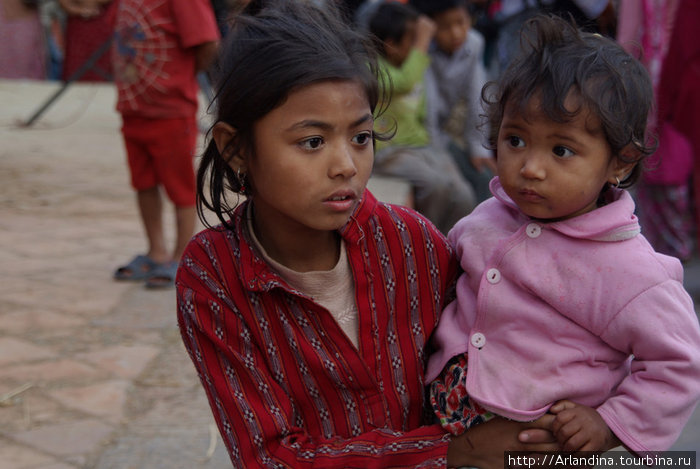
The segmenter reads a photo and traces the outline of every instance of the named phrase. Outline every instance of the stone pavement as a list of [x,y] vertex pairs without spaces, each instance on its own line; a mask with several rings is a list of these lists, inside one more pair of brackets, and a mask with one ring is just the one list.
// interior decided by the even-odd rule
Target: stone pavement
[[[181,342],[176,324],[174,291],[147,291],[139,284],[113,282],[111,275],[114,268],[145,248],[128,176],[111,85],[75,84],[29,129],[16,125],[25,120],[58,88],[56,83],[0,80],[0,303],[0,469],[214,469],[230,467],[226,451],[217,432],[202,389]],[[700,451],[700,411],[695,416],[675,448]],[[405,199],[404,186],[376,180],[372,185],[381,199]],[[689,288],[700,294],[700,262],[688,266]],[[166,222],[172,224],[169,210]]]

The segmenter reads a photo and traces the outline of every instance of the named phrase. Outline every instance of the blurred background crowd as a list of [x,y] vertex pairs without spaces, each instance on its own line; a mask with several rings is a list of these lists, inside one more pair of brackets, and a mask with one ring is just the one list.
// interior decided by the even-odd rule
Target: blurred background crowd
[[[404,179],[414,188],[411,203],[445,232],[479,202],[490,196],[487,185],[493,173],[495,155],[483,146],[480,113],[480,92],[486,81],[496,79],[519,47],[519,27],[529,18],[541,12],[573,18],[584,29],[614,38],[647,67],[656,90],[656,106],[649,123],[651,137],[658,139],[659,149],[649,162],[643,182],[636,187],[634,194],[644,233],[657,250],[688,261],[696,254],[700,213],[700,165],[698,141],[700,134],[700,44],[696,37],[700,21],[700,0],[298,0],[320,3],[335,1],[345,11],[347,20],[376,41],[382,62],[393,85],[393,96],[384,118],[377,121],[378,130],[396,132],[393,140],[377,145],[375,174]],[[114,25],[120,0],[0,0],[0,79],[113,81],[112,53]],[[237,13],[249,4],[249,0],[210,0],[223,41]],[[199,83],[206,96],[212,98],[210,83],[215,82],[215,62],[210,71],[201,75]]]

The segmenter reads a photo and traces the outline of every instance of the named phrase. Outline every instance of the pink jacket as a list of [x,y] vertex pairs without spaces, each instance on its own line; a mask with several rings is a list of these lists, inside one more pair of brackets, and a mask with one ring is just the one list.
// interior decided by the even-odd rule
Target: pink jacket
[[545,413],[553,402],[565,398],[596,408],[613,432],[633,451],[659,451],[668,449],[678,437],[700,397],[700,329],[692,300],[682,285],[683,268],[677,259],[656,253],[640,233],[631,196],[625,191],[614,189],[609,205],[566,221],[546,223],[531,220],[521,213],[494,177],[490,188],[496,196],[482,203],[469,216],[458,222],[448,235],[464,270],[457,283],[457,299],[445,308],[433,340],[439,350],[429,358],[426,380],[434,380],[450,357],[468,352],[467,388],[473,398],[489,410],[506,417],[522,421],[535,419]]

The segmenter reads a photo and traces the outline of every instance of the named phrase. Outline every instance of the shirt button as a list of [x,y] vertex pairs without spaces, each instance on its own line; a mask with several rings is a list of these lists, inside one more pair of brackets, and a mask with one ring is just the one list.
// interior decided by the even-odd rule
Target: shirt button
[[495,268],[492,268],[487,271],[486,276],[488,282],[494,284],[498,283],[501,279],[501,274],[499,270]]
[[470,339],[471,344],[475,347],[480,349],[481,348],[485,345],[486,341],[485,335],[477,332],[472,335]]
[[541,228],[538,224],[534,223],[530,223],[526,228],[526,234],[531,238],[536,238],[540,236],[541,232]]

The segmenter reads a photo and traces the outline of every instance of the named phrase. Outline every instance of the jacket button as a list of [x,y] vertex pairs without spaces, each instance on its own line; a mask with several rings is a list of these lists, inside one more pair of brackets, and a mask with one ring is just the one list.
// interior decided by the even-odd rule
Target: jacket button
[[490,268],[486,273],[486,277],[488,282],[492,284],[494,284],[498,283],[501,279],[501,274],[499,270],[495,268]]
[[471,344],[475,347],[480,349],[484,346],[486,342],[486,338],[484,334],[477,332],[472,335],[470,339]]
[[528,237],[532,238],[536,238],[540,236],[541,232],[541,228],[538,224],[534,223],[530,223],[526,228],[526,233]]

